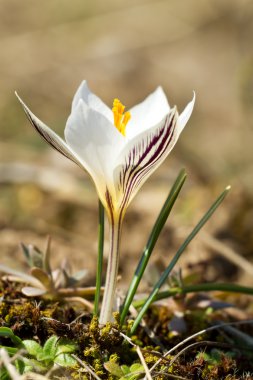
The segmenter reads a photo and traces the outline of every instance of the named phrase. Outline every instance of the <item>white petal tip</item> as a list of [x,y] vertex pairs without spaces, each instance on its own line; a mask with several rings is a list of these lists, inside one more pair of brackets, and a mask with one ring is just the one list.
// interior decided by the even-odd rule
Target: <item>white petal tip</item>
[[183,111],[179,116],[179,118],[180,132],[181,132],[187,123],[189,119],[190,118],[194,107],[196,96],[195,91],[193,91],[193,97],[192,99],[187,105]]

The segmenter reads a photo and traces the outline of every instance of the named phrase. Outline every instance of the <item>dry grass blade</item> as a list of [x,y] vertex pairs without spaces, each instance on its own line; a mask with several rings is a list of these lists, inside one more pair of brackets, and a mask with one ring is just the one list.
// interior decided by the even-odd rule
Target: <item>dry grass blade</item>
[[80,303],[84,306],[89,310],[92,311],[94,307],[94,305],[92,303],[85,299],[80,297],[67,297],[66,296],[65,301],[70,302]]
[[149,380],[152,380],[152,378],[148,367],[146,363],[140,348],[139,346],[136,346],[136,350],[142,364],[144,368],[146,374],[146,378]]
[[189,345],[181,350],[170,362],[169,367],[173,365],[176,360],[185,352],[190,349],[199,346],[211,346],[227,348],[232,348],[231,344],[224,343],[220,342],[204,341],[200,341],[202,342],[196,342]]
[[204,329],[190,336],[179,343],[171,349],[164,354],[163,358],[160,358],[150,369],[150,373],[153,372],[153,371],[161,361],[173,352],[186,343],[191,340],[207,332],[209,332],[213,330],[221,328],[225,326],[234,325],[253,324],[253,320],[251,318],[250,320],[246,320],[242,321],[234,322],[223,323],[218,325],[212,326],[206,329]]
[[208,246],[210,248],[216,251],[221,255],[238,266],[247,273],[253,276],[253,265],[247,260],[235,251],[230,247],[223,243],[219,241],[215,238],[210,235],[206,232],[202,232],[200,236],[200,238],[204,244]]
[[89,367],[91,366],[89,366],[84,362],[79,359],[76,355],[72,354],[71,356],[84,368],[85,368],[87,372],[89,372],[91,376],[97,380],[101,380],[101,378],[93,371],[94,370]]
[[8,372],[12,380],[20,380],[20,377],[15,368],[11,363],[11,359],[8,354],[6,350],[2,348],[0,350],[0,364],[2,363]]
[[20,377],[19,376],[19,380],[50,380],[49,378],[42,375],[37,374],[32,372],[28,373],[27,373]]
[[[144,378],[145,379],[152,380],[152,379],[149,368],[148,367],[143,356],[141,348],[132,342],[131,338],[122,333],[119,334],[126,339],[129,343],[130,344],[136,348],[137,353],[144,368],[146,374]],[[143,351],[145,351],[144,349]]]
[[176,375],[174,375],[169,373],[163,372],[165,371],[162,371],[158,372],[154,372],[154,376],[159,376],[163,375],[161,376],[166,377],[170,379],[183,380],[190,380],[190,379]]

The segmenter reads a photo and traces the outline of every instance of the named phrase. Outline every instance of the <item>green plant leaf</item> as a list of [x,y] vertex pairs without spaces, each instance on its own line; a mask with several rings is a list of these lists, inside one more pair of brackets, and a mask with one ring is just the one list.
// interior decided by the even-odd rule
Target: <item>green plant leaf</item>
[[142,364],[138,363],[135,363],[131,365],[130,368],[130,372],[133,373],[138,371],[142,371],[143,373],[144,369],[144,368]]
[[54,363],[55,363],[63,367],[72,367],[76,365],[77,363],[77,362],[70,354],[66,353],[61,353],[54,359]]
[[40,344],[33,340],[24,340],[23,343],[29,355],[33,356],[37,358],[39,354],[43,354],[43,349]]
[[109,362],[104,363],[104,366],[107,371],[113,375],[119,378],[120,378],[125,374],[120,366],[116,363],[112,361],[107,361]]
[[237,344],[243,347],[252,349],[253,351],[253,338],[249,335],[247,333],[243,332],[232,326],[223,326],[222,329],[226,331],[226,333],[230,335],[235,342]]
[[194,228],[180,247],[172,259],[170,263],[163,273],[158,281],[155,285],[153,289],[139,313],[135,320],[133,325],[131,329],[131,334],[133,334],[138,326],[143,316],[149,307],[156,297],[161,287],[167,279],[180,257],[190,243],[200,230],[210,218],[222,202],[226,196],[230,189],[229,185],[220,195],[205,214]]
[[0,376],[0,380],[11,380],[7,370],[5,368],[1,368]]
[[125,375],[129,373],[130,373],[130,368],[126,365],[122,365],[121,368],[124,374]]
[[18,360],[15,360],[15,366],[18,372],[18,373],[22,375],[25,371],[25,367],[26,369],[24,361],[20,359],[16,359]]
[[57,357],[59,354],[66,353],[72,353],[76,351],[78,347],[74,342],[68,339],[63,338],[61,339],[60,339],[57,346],[56,355]]
[[[28,371],[34,370],[40,372],[46,371],[46,370],[50,369],[51,366],[48,365],[42,361],[41,361],[34,359],[23,358],[23,359],[25,363],[25,372],[30,372]],[[53,362],[52,363],[53,365]]]
[[135,380],[139,378],[141,377],[139,376],[143,376],[143,374],[145,371],[143,365],[139,363],[135,363],[129,367],[125,366],[126,367],[128,368],[128,372],[123,374],[125,375],[118,380]]
[[171,189],[167,198],[163,205],[155,223],[152,230],[147,243],[144,249],[140,260],[135,271],[134,276],[130,284],[128,292],[125,298],[121,313],[120,320],[121,325],[123,324],[128,311],[143,275],[156,243],[161,232],[165,224],[172,209],[186,179],[186,174],[184,169],[182,169],[179,174]]
[[53,363],[54,357],[53,357],[42,352],[43,353],[38,353],[37,357],[36,358],[38,361],[44,363],[41,365],[44,365],[48,367],[52,365]]
[[7,327],[0,327],[0,337],[5,337],[11,339],[11,340],[15,345],[19,347],[23,347],[23,342],[19,337],[15,335],[11,329]]
[[0,345],[0,348],[4,348],[7,352],[8,354],[12,356],[16,354],[17,353],[19,349],[17,348],[10,347],[6,346]]
[[[232,293],[237,293],[253,295],[253,288],[241,286],[236,284],[224,283],[202,283],[204,284],[183,285],[183,287],[170,288],[170,289],[160,292],[156,295],[153,301],[157,301],[163,299],[179,295],[191,293],[205,292],[218,291]],[[137,300],[133,302],[133,306],[137,309],[141,308],[146,302],[147,298],[143,299]]]
[[59,338],[56,336],[51,336],[45,343],[43,347],[43,351],[44,355],[50,358],[54,359],[57,351],[57,349]]

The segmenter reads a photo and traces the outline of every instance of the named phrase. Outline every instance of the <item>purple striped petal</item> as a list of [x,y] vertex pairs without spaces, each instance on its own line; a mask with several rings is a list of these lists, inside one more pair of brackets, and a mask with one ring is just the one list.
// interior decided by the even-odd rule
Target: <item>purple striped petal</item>
[[22,100],[18,95],[16,92],[16,95],[24,110],[25,114],[26,114],[28,119],[32,125],[45,141],[61,154],[68,158],[82,168],[86,170],[81,161],[68,145],[60,137],[33,114]]
[[174,107],[159,126],[148,133],[144,133],[138,136],[138,139],[131,147],[127,146],[126,151],[125,160],[118,173],[118,191],[124,194],[120,207],[121,210],[125,210],[131,200],[142,185],[158,166],[162,163],[174,146],[178,137],[176,130],[178,118],[178,114],[176,108]]

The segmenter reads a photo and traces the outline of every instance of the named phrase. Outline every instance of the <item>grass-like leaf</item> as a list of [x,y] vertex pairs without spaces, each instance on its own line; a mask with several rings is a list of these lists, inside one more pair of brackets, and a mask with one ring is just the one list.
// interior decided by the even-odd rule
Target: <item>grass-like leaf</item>
[[140,260],[137,267],[132,281],[122,307],[121,316],[121,325],[123,324],[128,311],[138,287],[151,255],[158,238],[165,223],[172,209],[175,202],[184,183],[186,178],[186,174],[184,169],[182,169],[179,174],[174,184],[171,189],[167,198],[165,202],[155,223],[150,235],[147,243],[144,249]]
[[[186,294],[191,293],[203,292],[218,291],[230,293],[238,293],[252,295],[253,297],[253,287],[247,287],[235,284],[221,283],[204,283],[202,284],[185,285],[182,287],[174,287],[164,291],[159,292],[154,298],[153,302],[178,295]],[[133,306],[137,309],[141,308],[145,303],[147,299],[141,299],[133,302]]]
[[138,326],[143,316],[152,302],[153,302],[161,287],[167,279],[169,275],[173,269],[181,255],[192,240],[200,230],[210,218],[215,211],[222,202],[226,196],[230,189],[230,186],[223,191],[206,213],[188,236],[175,255],[168,266],[165,270],[153,289],[139,313],[133,325],[131,330],[131,334],[133,334]]

